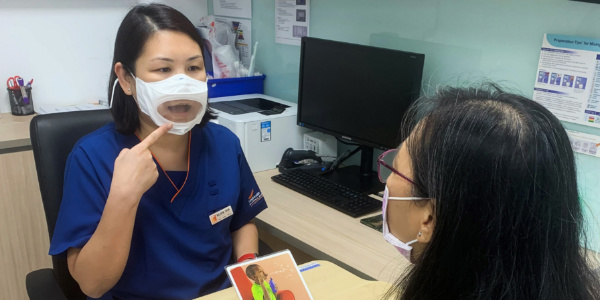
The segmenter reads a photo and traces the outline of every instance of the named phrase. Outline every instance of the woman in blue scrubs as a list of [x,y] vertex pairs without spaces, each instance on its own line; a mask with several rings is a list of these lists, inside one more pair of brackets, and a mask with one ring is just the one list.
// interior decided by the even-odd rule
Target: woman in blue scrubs
[[85,294],[92,298],[109,299],[190,299],[214,292],[230,286],[223,267],[238,260],[254,256],[258,249],[258,233],[252,219],[267,206],[254,179],[236,136],[224,127],[209,122],[214,116],[208,107],[206,78],[202,40],[191,22],[179,12],[165,5],[137,5],[124,18],[116,37],[109,89],[113,122],[86,136],[77,143],[67,161],[63,199],[50,250],[50,255],[66,255],[70,272]]

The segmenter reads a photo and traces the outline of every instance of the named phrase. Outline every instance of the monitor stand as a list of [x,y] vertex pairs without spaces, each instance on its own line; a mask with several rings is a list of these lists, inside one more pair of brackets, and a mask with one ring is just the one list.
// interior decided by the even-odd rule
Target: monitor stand
[[360,192],[365,195],[372,194],[376,194],[379,192],[384,190],[384,184],[380,182],[376,171],[372,171],[373,159],[373,148],[366,146],[361,146],[361,166],[352,166],[340,167],[333,172],[321,175],[322,176],[334,182]]

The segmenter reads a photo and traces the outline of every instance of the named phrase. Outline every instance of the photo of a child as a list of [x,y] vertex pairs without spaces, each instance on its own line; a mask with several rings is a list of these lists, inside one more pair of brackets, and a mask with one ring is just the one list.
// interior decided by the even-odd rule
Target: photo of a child
[[261,266],[257,264],[252,264],[246,267],[246,275],[255,282],[252,287],[252,292],[254,300],[277,300],[275,294],[277,291],[276,287],[272,279],[268,280],[267,279],[268,274],[266,274]]
[[240,299],[245,300],[313,300],[293,258],[288,250],[286,250],[256,259],[229,266],[226,269]]

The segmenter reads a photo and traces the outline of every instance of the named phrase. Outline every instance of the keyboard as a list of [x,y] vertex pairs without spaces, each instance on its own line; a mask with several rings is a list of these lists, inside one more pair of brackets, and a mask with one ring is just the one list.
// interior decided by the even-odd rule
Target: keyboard
[[291,171],[270,177],[273,181],[305,195],[352,217],[357,217],[380,210],[382,206],[382,202],[373,198],[359,193],[359,192],[333,182],[325,178],[310,174],[300,170],[291,170]]

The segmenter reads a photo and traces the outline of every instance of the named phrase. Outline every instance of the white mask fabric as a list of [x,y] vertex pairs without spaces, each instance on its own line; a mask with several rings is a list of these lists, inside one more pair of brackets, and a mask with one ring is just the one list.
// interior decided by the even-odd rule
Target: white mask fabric
[[382,206],[383,228],[383,236],[385,240],[391,244],[410,262],[411,252],[413,247],[409,245],[416,243],[417,239],[405,243],[401,241],[390,232],[387,220],[387,206],[389,200],[398,200],[407,201],[422,200],[427,198],[415,197],[389,197],[389,190],[386,184],[384,192]]
[[[145,82],[131,74],[135,79],[136,84],[137,102],[142,112],[150,117],[157,126],[172,122],[173,126],[168,132],[172,134],[183,135],[192,129],[195,125],[200,123],[207,109],[208,95],[208,87],[207,82],[198,80],[190,77],[184,74],[177,74],[164,80],[153,82]],[[118,78],[115,83],[116,86]]]

